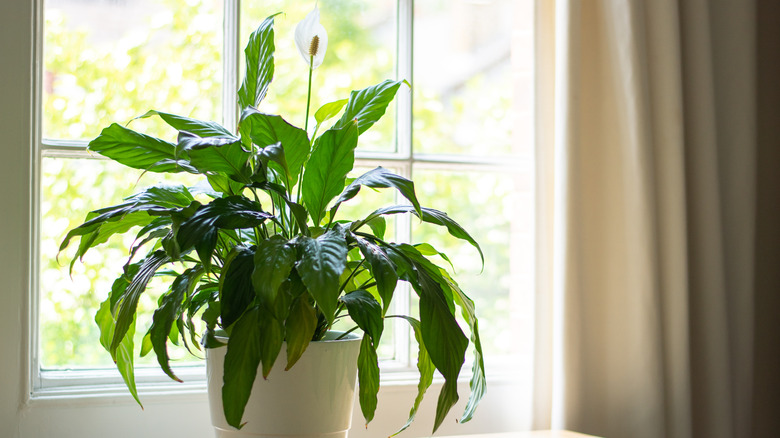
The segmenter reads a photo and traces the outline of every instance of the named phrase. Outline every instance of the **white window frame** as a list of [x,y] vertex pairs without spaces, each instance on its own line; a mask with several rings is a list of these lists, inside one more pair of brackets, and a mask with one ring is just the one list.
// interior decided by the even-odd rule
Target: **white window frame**
[[[8,179],[6,199],[10,208],[4,215],[4,228],[0,243],[7,250],[0,254],[0,273],[6,281],[5,291],[0,294],[0,325],[3,335],[0,345],[6,353],[0,356],[0,437],[101,437],[110,433],[113,437],[162,436],[212,436],[203,380],[183,385],[169,383],[156,372],[141,371],[139,389],[146,411],[140,410],[122,385],[117,382],[111,372],[95,373],[87,379],[73,379],[67,372],[52,373],[42,380],[38,372],[37,343],[38,252],[34,249],[38,238],[39,164],[42,156],[80,156],[73,146],[84,147],[83,142],[43,141],[40,130],[43,0],[26,2],[3,2],[0,6],[0,41],[19,41],[8,49],[0,44],[0,54],[7,64],[0,67],[4,79],[0,87],[0,97],[11,96],[16,98],[0,108],[0,126],[5,135],[0,141],[8,159],[0,160],[0,174]],[[411,95],[400,95],[399,100],[398,123],[398,148],[393,154],[360,152],[356,164],[370,164],[377,161],[390,162],[408,176],[414,167],[436,166],[506,170],[513,163],[486,158],[475,162],[473,157],[414,155],[412,150],[411,115]],[[507,402],[520,387],[510,372],[490,375],[490,394],[483,402],[473,422],[458,426],[448,421],[442,426],[440,434],[462,434],[511,430],[526,426],[517,422],[516,407]],[[396,372],[391,380],[384,372],[379,414],[368,430],[358,427],[350,434],[352,438],[387,435],[403,423],[416,390],[416,382],[408,373]],[[399,51],[409,56],[398,58],[411,60],[413,0],[400,0],[398,9]],[[437,390],[435,384],[431,389],[416,422],[403,436],[428,436]],[[225,57],[239,56],[238,33],[239,0],[225,0],[225,15],[236,19],[234,32],[226,32]],[[238,81],[237,68],[225,68],[225,87],[234,90]],[[398,77],[411,78],[412,64],[399,62]],[[399,371],[409,371],[408,357],[401,357],[394,367]],[[462,410],[469,389],[465,383],[462,388],[463,399],[452,413]],[[355,425],[362,423],[360,412],[356,407]],[[226,122],[230,123],[231,111],[226,111]]]

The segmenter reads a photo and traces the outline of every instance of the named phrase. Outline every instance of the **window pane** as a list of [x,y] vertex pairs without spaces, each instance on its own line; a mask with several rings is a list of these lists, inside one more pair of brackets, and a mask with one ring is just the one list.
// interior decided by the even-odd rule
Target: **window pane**
[[[216,121],[221,120],[222,40],[222,0],[46,0],[44,9],[45,25],[43,92],[43,133],[46,138],[73,139],[93,139],[102,128],[114,122],[123,123],[152,109]],[[156,121],[146,133],[158,136],[163,128]]]
[[[351,90],[362,89],[388,79],[395,79],[396,15],[396,2],[392,0],[331,0],[319,4],[322,25],[326,28],[328,35],[328,49],[323,63],[313,74],[310,124],[314,124],[313,113],[323,104],[348,97]],[[279,114],[294,125],[303,127],[306,109],[308,67],[301,57],[295,45],[293,36],[295,27],[312,9],[314,2],[304,2],[289,0],[276,0],[260,2],[242,2],[242,17],[241,48],[245,45],[250,34],[265,17],[280,11],[286,13],[275,18],[275,76],[267,98],[260,106],[261,111]],[[383,120],[361,135],[359,148],[363,150],[395,152],[395,108],[392,104]]]
[[[427,242],[448,256],[455,268],[455,279],[466,294],[475,301],[483,345],[487,359],[520,353],[520,347],[526,340],[521,337],[521,333],[528,333],[532,316],[532,251],[533,245],[532,224],[533,212],[530,188],[527,184],[527,174],[471,171],[462,172],[431,169],[416,169],[414,176],[419,197],[422,204],[445,212],[468,231],[479,243],[486,258],[483,272],[478,251],[470,245],[447,234],[446,228],[413,221],[413,242]],[[444,267],[453,270],[444,260],[437,260]]]
[[514,0],[462,1],[431,0],[417,3],[414,27],[414,152],[419,153],[432,153],[486,155],[516,155],[525,142],[530,145],[532,139],[532,115],[533,15],[531,2]]

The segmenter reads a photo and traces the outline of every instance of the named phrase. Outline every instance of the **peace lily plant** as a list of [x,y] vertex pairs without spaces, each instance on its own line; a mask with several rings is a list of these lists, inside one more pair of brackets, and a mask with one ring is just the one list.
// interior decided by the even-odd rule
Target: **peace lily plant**
[[[274,75],[274,15],[265,19],[250,37],[246,50],[246,76],[237,94],[242,114],[235,132],[217,124],[153,110],[139,117],[158,117],[179,132],[176,143],[149,136],[114,123],[88,144],[90,150],[131,168],[158,173],[187,173],[205,176],[208,186],[154,185],[134,194],[118,204],[90,212],[83,224],[69,231],[60,248],[61,252],[76,238],[80,240],[70,267],[89,250],[117,234],[136,232],[127,262],[96,314],[101,344],[109,351],[132,396],[138,401],[134,372],[136,316],[139,299],[154,276],[168,279],[168,290],[161,295],[140,349],[141,357],[153,351],[164,373],[180,382],[171,367],[167,347],[169,341],[198,349],[222,346],[216,332],[227,335],[223,394],[224,415],[229,424],[240,429],[245,406],[258,372],[267,377],[284,345],[288,362],[280,365],[290,370],[312,342],[321,340],[337,320],[348,318],[363,332],[358,361],[359,401],[367,424],[374,417],[380,381],[377,352],[386,319],[396,318],[410,324],[419,348],[417,365],[420,375],[417,396],[404,429],[410,424],[437,369],[445,380],[439,396],[433,430],[437,429],[458,399],[457,383],[470,341],[474,352],[470,398],[460,421],[469,421],[487,388],[475,306],[447,271],[431,261],[430,256],[447,257],[426,244],[391,243],[385,237],[386,217],[410,212],[422,222],[446,228],[450,235],[470,243],[483,255],[475,239],[443,212],[420,206],[413,182],[379,166],[350,181],[358,137],[378,121],[405,81],[388,80],[350,94],[349,98],[322,105],[314,114],[314,132],[308,130],[312,72],[323,62],[328,40],[316,8],[296,27],[295,41],[310,70],[305,129],[294,126],[283,117],[258,111]],[[362,187],[396,189],[409,203],[383,207],[364,217],[347,219],[338,215],[340,206],[358,196]],[[399,281],[406,281],[419,297],[419,317],[387,314]],[[469,338],[460,327],[458,317],[469,327]],[[325,123],[341,114],[326,130]]]

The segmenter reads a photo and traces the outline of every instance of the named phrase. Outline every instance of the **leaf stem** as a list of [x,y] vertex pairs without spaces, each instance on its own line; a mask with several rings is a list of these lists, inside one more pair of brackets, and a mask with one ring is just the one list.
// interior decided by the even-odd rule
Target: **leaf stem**
[[341,286],[339,290],[339,292],[343,291],[346,286],[353,277],[354,277],[365,261],[363,258],[360,262],[351,273]]
[[338,336],[335,340],[340,340],[342,339],[355,330],[359,328],[358,326],[354,326],[354,327],[345,332]]

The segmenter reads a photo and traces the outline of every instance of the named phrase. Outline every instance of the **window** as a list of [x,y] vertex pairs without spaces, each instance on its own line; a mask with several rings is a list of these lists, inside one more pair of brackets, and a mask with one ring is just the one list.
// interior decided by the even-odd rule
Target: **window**
[[[370,85],[388,77],[408,78],[413,85],[383,121],[361,138],[357,165],[366,168],[380,164],[413,178],[422,204],[446,211],[468,229],[484,248],[487,263],[482,274],[477,253],[431,228],[419,229],[414,221],[402,219],[393,224],[397,239],[425,239],[452,258],[463,288],[476,300],[487,355],[492,394],[508,394],[522,387],[524,404],[530,399],[530,371],[524,371],[518,382],[516,369],[531,369],[533,286],[533,0],[327,0],[319,3],[331,43],[324,65],[315,72],[313,106],[348,95],[349,90]],[[292,29],[313,3],[288,0],[253,2],[226,0],[41,0],[42,30],[38,163],[39,192],[37,206],[40,244],[34,281],[38,288],[32,388],[35,399],[93,396],[97,394],[125,394],[108,356],[98,344],[93,312],[109,287],[131,241],[113,241],[73,267],[72,280],[65,266],[69,254],[55,255],[65,231],[81,222],[86,212],[115,201],[135,187],[156,182],[86,153],[86,142],[112,121],[127,121],[153,108],[222,122],[226,126],[235,125],[235,91],[241,69],[243,45],[255,25],[272,12],[285,11],[276,21],[277,73],[263,110],[303,119],[307,73],[292,42]],[[394,369],[401,388],[403,371],[414,369],[407,328],[398,325],[386,339],[384,378]],[[142,401],[172,387],[149,359],[150,369],[139,371],[147,386],[141,385]],[[192,384],[176,391],[188,402],[187,393],[198,390],[203,369],[196,366],[181,374]],[[151,135],[171,135],[164,126],[148,119],[132,121]],[[503,419],[493,428],[522,427],[527,418]],[[480,429],[480,416],[491,408],[483,407],[472,424]],[[400,401],[400,420],[406,414],[408,402]],[[466,425],[445,433],[468,433]],[[414,305],[412,296],[395,305]],[[417,430],[425,432],[429,424],[416,424]],[[391,393],[379,401],[390,406]],[[375,206],[353,205],[362,212]],[[379,427],[374,422],[368,432],[376,434]],[[516,389],[502,391],[505,382]],[[145,294],[149,306],[155,295]],[[127,402],[125,409],[138,409]]]

